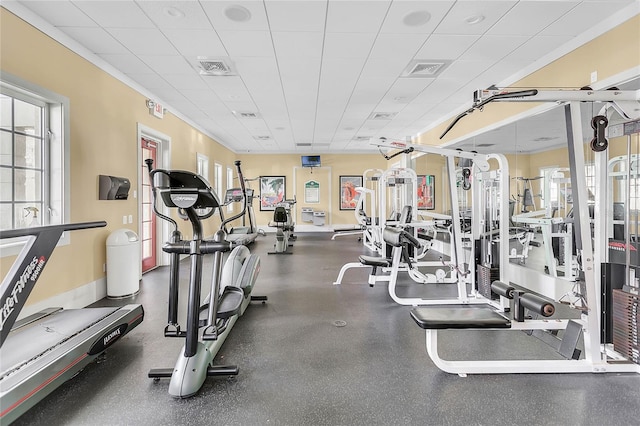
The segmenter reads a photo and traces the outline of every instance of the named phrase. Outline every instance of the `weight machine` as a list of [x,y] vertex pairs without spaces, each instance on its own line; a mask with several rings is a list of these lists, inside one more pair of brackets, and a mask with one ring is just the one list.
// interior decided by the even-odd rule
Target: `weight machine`
[[[602,334],[604,319],[601,298],[601,266],[604,262],[607,245],[605,234],[606,218],[599,208],[594,209],[594,244],[592,240],[585,172],[585,162],[580,109],[581,102],[605,102],[602,112],[591,120],[594,136],[589,144],[594,153],[596,164],[596,186],[595,207],[605,205],[608,211],[605,176],[607,151],[609,143],[604,134],[608,121],[605,115],[608,107],[616,111],[626,120],[636,119],[632,127],[640,129],[637,92],[627,92],[616,90],[595,91],[587,88],[583,90],[541,91],[535,89],[518,91],[500,90],[483,90],[475,93],[473,106],[453,120],[443,134],[441,138],[463,117],[493,102],[554,102],[562,104],[565,114],[571,177],[574,218],[574,234],[576,249],[581,258],[580,268],[574,292],[584,303],[580,319],[554,321],[518,319],[514,322],[505,317],[504,313],[491,308],[476,308],[462,307],[445,312],[423,307],[414,309],[412,315],[417,324],[426,331],[427,351],[438,367],[445,371],[462,375],[473,374],[524,373],[630,372],[640,373],[636,349],[636,358],[630,357],[631,350],[625,354],[610,346]],[[584,356],[575,360],[571,353],[567,359],[445,361],[438,356],[437,337],[438,329],[465,329],[547,330],[556,329],[567,335],[582,337],[584,342]],[[627,330],[629,340],[623,343],[632,342],[634,326],[637,346],[637,318],[638,298],[636,293],[634,303],[632,286],[628,286],[631,297],[627,299]],[[540,313],[538,302],[526,307]],[[628,273],[626,280],[630,284],[634,281]],[[502,293],[501,299],[507,297],[508,293]],[[504,204],[507,197],[501,197]]]

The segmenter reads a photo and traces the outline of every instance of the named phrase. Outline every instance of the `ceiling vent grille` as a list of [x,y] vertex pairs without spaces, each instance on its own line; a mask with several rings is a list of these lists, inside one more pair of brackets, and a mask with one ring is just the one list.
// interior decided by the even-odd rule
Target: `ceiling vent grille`
[[395,117],[397,113],[385,112],[374,112],[367,118],[370,120],[391,120]]
[[245,119],[256,119],[260,118],[259,113],[255,112],[247,111],[240,111],[238,112],[234,111],[234,113],[238,118]]
[[257,140],[261,140],[262,141],[269,140],[272,138],[268,135],[260,135],[253,137]]
[[200,75],[213,76],[225,76],[236,75],[232,68],[226,60],[218,58],[214,58],[198,57],[197,59],[199,70]]
[[296,143],[296,146],[299,147],[310,147],[313,145],[310,143]]
[[402,77],[413,78],[436,78],[452,62],[448,60],[412,60],[402,73]]
[[368,142],[371,138],[371,136],[357,136],[353,138],[354,141],[363,142],[367,141]]

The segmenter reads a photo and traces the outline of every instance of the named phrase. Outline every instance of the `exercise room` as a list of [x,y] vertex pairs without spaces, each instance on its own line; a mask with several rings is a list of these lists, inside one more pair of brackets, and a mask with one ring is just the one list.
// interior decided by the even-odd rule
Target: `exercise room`
[[0,3],[0,256],[2,321],[0,331],[0,423],[68,425],[387,425],[392,424],[635,425],[640,411],[640,346],[638,342],[640,277],[640,5],[639,0],[214,0],[146,1],[13,0]]

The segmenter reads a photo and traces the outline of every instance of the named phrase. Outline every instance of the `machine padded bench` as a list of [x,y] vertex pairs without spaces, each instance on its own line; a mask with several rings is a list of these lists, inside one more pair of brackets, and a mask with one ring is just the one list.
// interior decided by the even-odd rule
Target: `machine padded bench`
[[462,329],[475,328],[482,329],[511,328],[511,320],[501,315],[489,306],[466,305],[464,306],[432,307],[424,307],[414,308],[411,312],[411,316],[418,325],[424,329]]

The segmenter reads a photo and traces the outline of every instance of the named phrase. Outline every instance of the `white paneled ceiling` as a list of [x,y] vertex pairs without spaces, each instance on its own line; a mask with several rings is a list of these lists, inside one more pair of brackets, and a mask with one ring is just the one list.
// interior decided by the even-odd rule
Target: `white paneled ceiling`
[[[456,0],[424,1],[394,0],[285,0],[75,1],[19,1],[5,0],[1,5],[73,48],[98,64],[107,63],[113,73],[145,94],[236,152],[348,152],[372,150],[366,139],[384,137],[403,140],[448,119],[471,104],[473,90],[503,84],[541,67],[565,52],[569,43],[573,49],[639,12],[638,0]],[[513,128],[492,132],[491,143],[505,143],[526,148],[527,144],[512,141],[524,132],[532,133],[526,138],[550,143],[557,138],[557,126],[539,126],[523,123],[518,133]],[[199,62],[202,58],[224,61],[231,68],[232,76],[202,75]],[[434,76],[404,76],[416,62],[443,62],[442,71]]]

